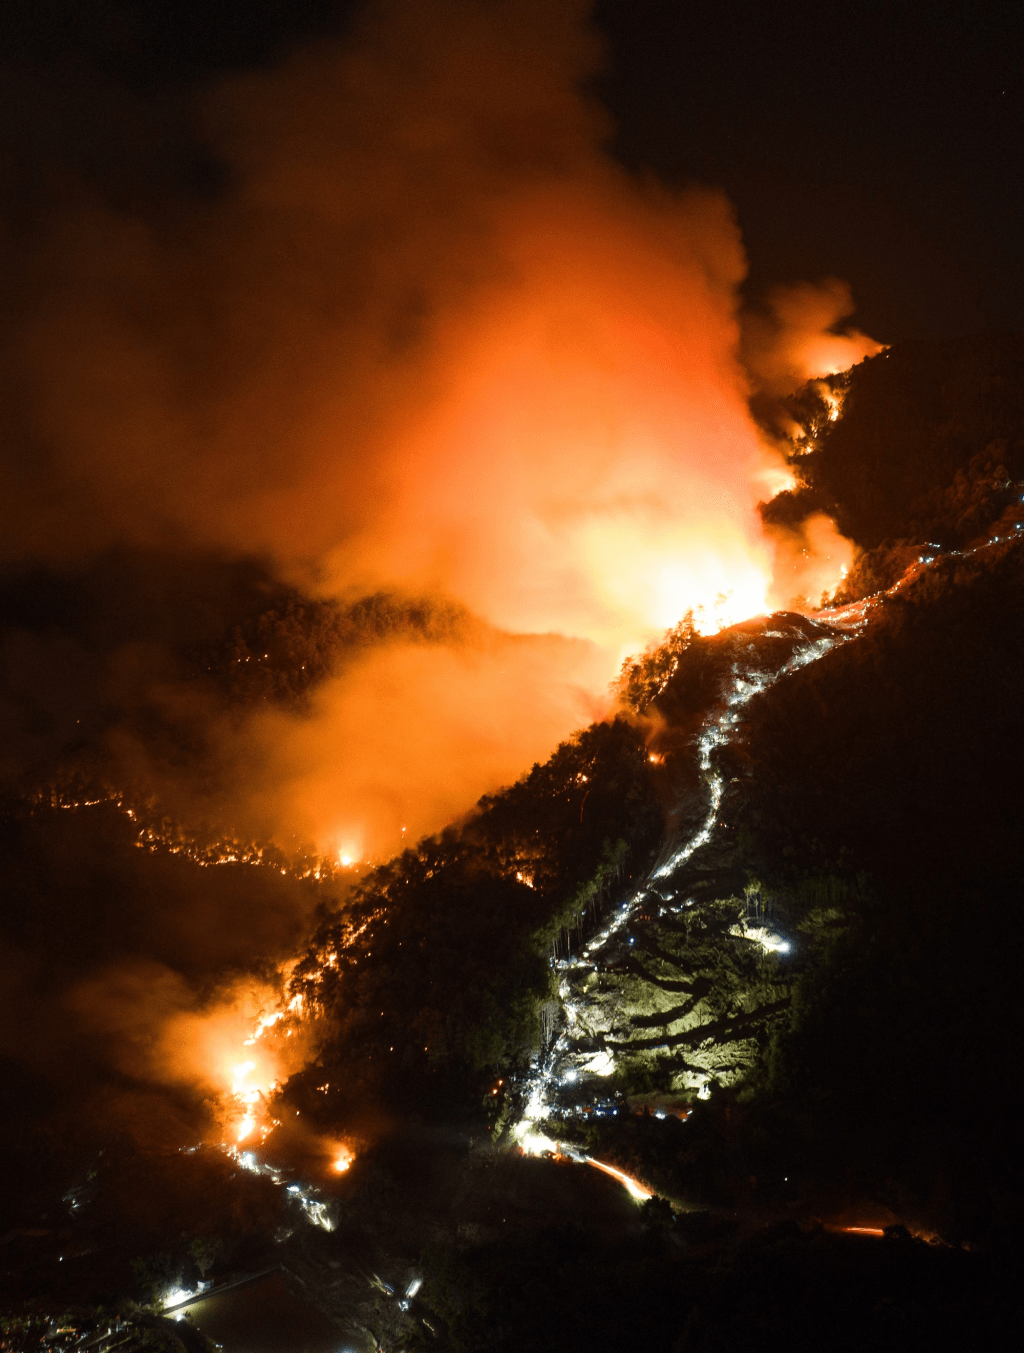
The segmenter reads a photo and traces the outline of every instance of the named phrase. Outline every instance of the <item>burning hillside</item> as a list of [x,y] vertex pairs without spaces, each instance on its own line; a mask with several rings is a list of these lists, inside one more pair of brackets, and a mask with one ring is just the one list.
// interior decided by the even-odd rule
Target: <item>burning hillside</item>
[[[27,1248],[8,1279],[24,1298],[39,1282],[72,1298],[140,1289],[128,1266],[144,1262],[149,1294],[184,1291],[283,1260],[342,1322],[405,1340],[459,1296],[418,1253],[440,1226],[450,1262],[471,1263],[527,1181],[495,1142],[551,1153],[516,1226],[545,1226],[564,1171],[588,1159],[646,1197],[669,1230],[681,1225],[664,1199],[753,1218],[783,1211],[873,1233],[899,1221],[921,1233],[995,1243],[1012,1212],[978,1209],[970,1149],[1001,1170],[998,1143],[920,1145],[950,1048],[961,1042],[965,1015],[944,996],[969,971],[990,974],[970,997],[990,1032],[970,1053],[972,1075],[999,1101],[1005,1036],[1013,1037],[989,904],[1014,868],[1011,764],[1017,756],[1015,701],[992,674],[1014,671],[1021,545],[999,518],[959,551],[906,539],[918,553],[895,588],[811,617],[779,614],[706,635],[688,621],[624,667],[618,689],[627,717],[591,725],[511,788],[484,798],[472,814],[362,875],[327,859],[200,840],[126,798],[82,788],[7,799],[8,874],[19,890],[7,936],[50,961],[21,992],[22,1008],[53,1011],[33,1028],[35,1116],[7,1121],[8,1157],[23,1162],[15,1213]],[[225,709],[303,701],[351,650],[346,612],[293,601],[238,626],[227,644],[180,650]],[[187,1216],[197,1171],[208,1179],[209,1215],[179,1224],[185,1241],[169,1243],[168,1217]],[[421,643],[447,642],[460,613],[420,611]],[[92,898],[122,898],[115,952]],[[912,987],[889,981],[891,956],[917,950]],[[131,1180],[142,1180],[153,1205],[125,1229]],[[848,379],[847,409],[870,407],[862,368]],[[607,1201],[584,1191],[572,1205],[610,1225]],[[404,627],[410,610],[377,600],[369,614]],[[372,1300],[356,1271],[370,1253],[381,1288]],[[856,1181],[837,1185],[837,1152],[858,1163]],[[10,1064],[24,1104],[29,1093],[25,1055]],[[949,797],[950,763],[973,792]],[[850,1011],[858,1012],[854,1045],[839,1036]],[[968,913],[975,959],[961,969]],[[68,922],[45,926],[59,897]],[[945,1034],[922,1045],[919,1021]]]
[[[852,326],[852,290],[834,277],[746,293],[747,259],[733,206],[721,190],[626,171],[595,93],[602,57],[582,3],[387,0],[360,8],[342,33],[155,94],[133,128],[148,164],[181,155],[176,191],[114,191],[101,168],[25,176],[25,212],[2,223],[16,271],[2,322],[4,440],[0,458],[0,1053],[6,1102],[0,1133],[7,1201],[0,1243],[3,1350],[206,1350],[201,1307],[277,1273],[358,1353],[740,1348],[797,1275],[832,1272],[858,1347],[930,1309],[930,1326],[982,1338],[963,1312],[997,1308],[1003,1269],[974,1253],[1009,1254],[1020,1222],[1013,1063],[1022,1033],[1005,914],[1019,874],[1024,463],[1024,347],[1019,335],[887,347]],[[134,96],[109,114],[126,136]]]

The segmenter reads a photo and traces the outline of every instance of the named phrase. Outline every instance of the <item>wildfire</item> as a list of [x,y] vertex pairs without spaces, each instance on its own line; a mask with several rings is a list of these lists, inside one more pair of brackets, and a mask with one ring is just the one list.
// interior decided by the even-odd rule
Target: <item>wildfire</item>
[[228,1066],[229,1086],[226,1097],[226,1107],[229,1120],[238,1118],[234,1141],[239,1145],[251,1141],[257,1134],[261,1141],[276,1123],[270,1116],[268,1108],[269,1100],[281,1082],[281,1073],[293,1059],[286,1056],[282,1040],[294,1037],[296,1023],[302,1012],[302,996],[296,995],[287,1000],[283,998],[271,1009],[261,1011],[242,1047],[255,1051],[240,1061],[231,1061]]
[[837,421],[842,410],[843,396],[840,392],[833,391],[824,385],[822,391],[822,396],[828,407],[828,418],[830,422]]
[[[230,1093],[235,1102],[245,1109],[237,1130],[236,1138],[237,1144],[242,1144],[252,1135],[257,1125],[257,1107],[260,1100],[265,1098],[265,1090],[259,1086],[248,1084],[248,1079],[252,1072],[256,1070],[256,1061],[250,1060],[238,1064],[233,1068]],[[266,1094],[276,1088],[273,1084],[266,1087]]]
[[219,1104],[219,1118],[223,1144],[234,1148],[257,1145],[277,1125],[269,1107],[275,1091],[308,1058],[307,1035],[302,997],[288,994],[287,981],[291,964],[285,964],[276,983],[240,981],[226,989],[215,1004],[199,1010],[181,1011],[167,1021],[154,1054],[164,1074],[175,1080],[204,1084]]
[[343,1143],[332,1148],[332,1156],[331,1169],[337,1173],[344,1173],[348,1171],[356,1158],[354,1150],[347,1144]]

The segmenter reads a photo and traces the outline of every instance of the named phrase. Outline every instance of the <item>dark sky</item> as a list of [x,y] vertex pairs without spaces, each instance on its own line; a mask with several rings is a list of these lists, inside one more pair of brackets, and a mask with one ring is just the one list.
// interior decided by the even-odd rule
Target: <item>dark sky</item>
[[[608,42],[608,69],[598,88],[619,126],[615,150],[628,165],[678,183],[693,179],[722,185],[736,204],[750,256],[752,294],[775,283],[835,274],[852,282],[861,327],[881,339],[940,337],[998,328],[1024,328],[1024,273],[1019,262],[1024,223],[1024,103],[1020,5],[1014,0],[985,0],[984,4],[866,0],[850,3],[653,0],[597,0],[596,19]],[[297,40],[344,28],[352,4],[313,0],[7,0],[0,23],[7,78],[2,96],[3,152],[20,163],[8,202],[65,172],[68,161],[104,183],[107,194],[128,206],[168,183],[168,166],[178,165],[180,190],[202,190],[204,173],[216,174],[190,146],[166,144],[159,176],[144,163],[154,143],[134,126],[137,96],[171,99],[188,85],[221,72],[272,60]],[[33,70],[30,98],[11,69]],[[40,80],[64,112],[39,101]],[[92,122],[89,97],[105,108]]]
[[721,184],[736,203],[751,259],[752,286],[832,273],[851,281],[861,326],[881,339],[949,336],[987,329],[1024,327],[1024,86],[1022,64],[1024,13],[1019,3],[880,0],[823,3],[722,0],[702,5],[669,0],[598,0],[598,20],[610,37],[612,69],[602,91],[620,123],[619,152],[629,164],[649,167],[670,180],[692,177]]

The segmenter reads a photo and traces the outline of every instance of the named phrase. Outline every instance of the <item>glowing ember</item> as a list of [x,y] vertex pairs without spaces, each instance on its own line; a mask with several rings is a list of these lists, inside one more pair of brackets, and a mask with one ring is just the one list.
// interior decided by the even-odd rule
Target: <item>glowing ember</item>
[[345,1144],[335,1149],[331,1167],[336,1173],[343,1173],[349,1170],[355,1158],[355,1154],[351,1148]]

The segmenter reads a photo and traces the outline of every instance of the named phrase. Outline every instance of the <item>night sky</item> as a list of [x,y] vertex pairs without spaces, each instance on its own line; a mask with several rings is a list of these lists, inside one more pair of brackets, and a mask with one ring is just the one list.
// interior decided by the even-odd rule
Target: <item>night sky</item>
[[[749,296],[754,300],[773,284],[834,275],[852,283],[859,326],[884,341],[951,336],[1024,325],[1024,279],[1018,257],[1024,214],[1024,103],[1019,5],[997,0],[981,6],[949,3],[761,4],[730,0],[711,6],[658,0],[598,0],[595,18],[607,44],[606,71],[596,86],[616,123],[614,150],[629,167],[675,184],[694,180],[722,186],[735,204],[750,258]],[[0,34],[7,69],[3,97],[3,193],[8,231],[32,231],[52,198],[83,185],[123,211],[148,213],[173,197],[223,192],[219,168],[189,130],[190,89],[226,71],[273,63],[297,43],[346,30],[356,6],[322,0],[179,0],[175,4],[127,0],[17,0],[4,6]]]

